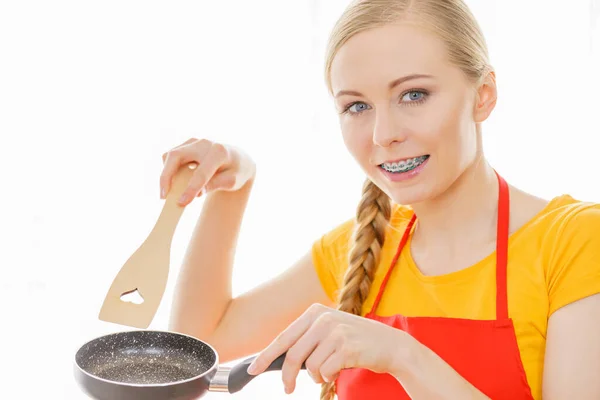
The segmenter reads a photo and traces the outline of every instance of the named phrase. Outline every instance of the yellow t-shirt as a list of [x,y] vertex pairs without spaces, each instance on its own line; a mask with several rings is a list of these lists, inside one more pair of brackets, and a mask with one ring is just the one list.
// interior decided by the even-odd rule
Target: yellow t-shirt
[[[534,398],[541,399],[542,379],[548,317],[556,310],[574,301],[600,292],[600,205],[578,201],[567,194],[553,198],[544,209],[509,237],[507,283],[509,316],[513,320],[522,361]],[[439,276],[424,276],[410,257],[410,237],[389,280],[377,312],[379,315],[432,316],[475,319],[495,319],[495,253],[491,254],[477,263],[463,270]],[[348,264],[348,255],[354,221],[348,220],[325,235],[314,243],[312,250],[315,267],[323,287],[334,302]],[[394,205],[380,260],[369,295],[363,306],[363,316],[370,310],[383,279],[390,265],[404,230],[413,212],[409,207]]]

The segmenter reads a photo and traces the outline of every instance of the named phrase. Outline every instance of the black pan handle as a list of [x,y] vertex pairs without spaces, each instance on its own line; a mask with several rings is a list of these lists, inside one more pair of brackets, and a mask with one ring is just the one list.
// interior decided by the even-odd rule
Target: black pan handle
[[[256,377],[256,375],[251,375],[247,373],[247,369],[257,356],[252,356],[239,363],[230,370],[228,381],[228,389],[229,393],[236,393],[245,387],[250,381]],[[265,371],[281,371],[287,353],[284,353],[273,361]],[[305,363],[303,363],[300,369],[306,369]]]

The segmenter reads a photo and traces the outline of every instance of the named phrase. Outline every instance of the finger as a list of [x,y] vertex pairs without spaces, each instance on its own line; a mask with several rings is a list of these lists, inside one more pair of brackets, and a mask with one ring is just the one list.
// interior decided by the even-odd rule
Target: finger
[[336,346],[335,342],[325,339],[327,340],[322,340],[316,348],[305,361],[306,369],[308,373],[311,377],[315,383],[320,384],[325,382],[321,374],[320,370],[322,365],[336,350]]
[[201,158],[205,155],[198,151],[198,150],[194,142],[189,144],[183,145],[171,150],[167,155],[160,178],[161,198],[165,198],[170,189],[173,177],[182,165],[193,161],[197,162],[197,158]]
[[320,374],[326,382],[330,382],[335,381],[338,377],[341,370],[344,369],[345,358],[342,352],[334,351],[321,365],[319,372]]
[[254,375],[264,372],[269,365],[278,357],[289,349],[310,327],[315,319],[317,313],[324,312],[325,308],[320,308],[317,306],[312,306],[303,314],[291,324],[281,333],[277,336],[275,340],[260,353],[248,368],[248,373]]
[[[295,388],[297,375],[298,375],[303,363],[309,358],[314,351],[319,348],[322,340],[327,337],[328,332],[332,325],[328,323],[319,323],[320,319],[317,319],[305,333],[296,342],[287,352],[282,368],[282,380],[287,394],[292,393]],[[334,346],[331,350],[333,353]]]
[[164,160],[164,164],[160,179],[161,193],[161,198],[165,198],[170,189],[173,176],[182,165],[193,161],[198,162],[202,159],[212,146],[212,142],[206,140],[190,139],[171,150],[163,156]]
[[[171,151],[187,145],[198,141],[198,139],[194,138],[192,138],[185,141],[185,142],[181,144],[176,146],[169,151]],[[167,155],[168,157],[169,152],[166,152],[162,154],[162,160],[164,164],[166,161]]]
[[265,371],[268,366],[278,357],[289,349],[296,341],[309,327],[310,320],[304,315],[295,321],[285,330],[268,346],[257,356],[248,369],[248,374],[257,375]]
[[199,194],[206,184],[210,181],[226,160],[227,156],[225,148],[221,145],[213,145],[197,168],[189,182],[187,187],[179,199],[179,204],[183,206],[187,205],[195,197]]

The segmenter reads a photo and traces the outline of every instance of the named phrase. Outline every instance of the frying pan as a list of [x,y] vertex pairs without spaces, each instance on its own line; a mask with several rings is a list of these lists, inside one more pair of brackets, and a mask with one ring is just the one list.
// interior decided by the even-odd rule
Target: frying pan
[[[96,338],[82,345],[76,353],[74,363],[75,378],[82,390],[90,397],[97,400],[189,400],[202,398],[208,391],[236,393],[256,377],[245,372],[255,356],[246,359],[231,368],[219,365],[218,354],[209,344],[188,335],[166,331],[152,330],[137,330],[114,333]],[[267,371],[281,370],[286,352],[272,362]],[[301,369],[306,369],[304,363]]]

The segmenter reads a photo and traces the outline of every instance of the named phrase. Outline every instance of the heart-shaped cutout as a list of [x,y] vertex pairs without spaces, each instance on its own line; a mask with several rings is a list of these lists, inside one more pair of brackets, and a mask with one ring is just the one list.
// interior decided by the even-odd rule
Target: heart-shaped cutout
[[137,288],[130,291],[124,292],[120,297],[121,300],[125,302],[129,302],[137,305],[141,304],[145,301],[144,300],[141,294],[138,290]]

